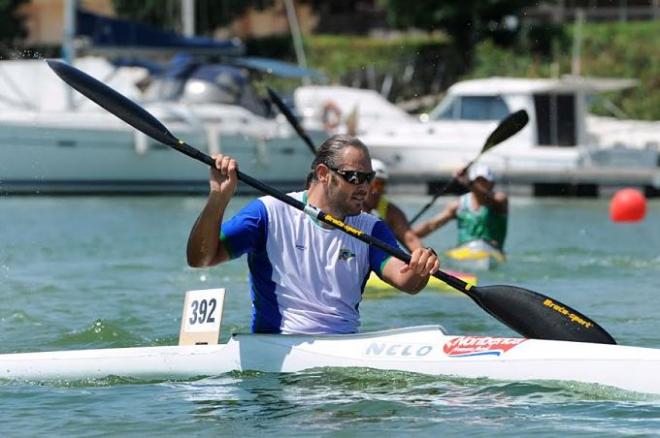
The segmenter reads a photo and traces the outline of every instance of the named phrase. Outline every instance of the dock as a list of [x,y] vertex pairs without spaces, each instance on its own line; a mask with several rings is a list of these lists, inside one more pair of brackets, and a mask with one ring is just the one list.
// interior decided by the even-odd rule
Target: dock
[[[625,167],[603,166],[584,166],[574,169],[552,169],[541,171],[510,170],[498,176],[496,182],[499,189],[514,194],[541,197],[548,196],[591,197],[608,196],[617,190],[624,187],[633,187],[642,190],[647,197],[660,197],[660,167]],[[452,179],[452,172],[446,171],[434,175],[422,173],[414,175],[393,175],[391,179],[394,192],[399,193],[409,192],[414,193],[425,192],[431,194],[435,193]],[[449,190],[449,193],[458,193],[460,189]]]

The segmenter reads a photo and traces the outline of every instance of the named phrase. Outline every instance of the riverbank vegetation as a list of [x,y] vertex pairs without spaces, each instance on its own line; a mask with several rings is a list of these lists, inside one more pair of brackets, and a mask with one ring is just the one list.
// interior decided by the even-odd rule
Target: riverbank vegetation
[[[305,38],[305,46],[309,65],[325,73],[330,81],[388,92],[388,98],[394,101],[410,99],[426,94],[439,94],[451,84],[462,79],[495,76],[542,78],[571,74],[575,26],[567,25],[536,33],[521,33],[520,41],[505,48],[489,40],[477,43],[469,63],[465,63],[465,56],[454,48],[450,37],[441,33],[392,36],[381,38],[353,36],[313,35]],[[620,115],[631,118],[651,120],[660,120],[660,44],[660,28],[657,21],[637,22],[592,23],[583,25],[581,32],[580,57],[580,72],[582,76],[630,78],[639,80],[639,87],[611,94],[608,98],[620,111]],[[606,106],[596,104],[596,112],[608,113]]]

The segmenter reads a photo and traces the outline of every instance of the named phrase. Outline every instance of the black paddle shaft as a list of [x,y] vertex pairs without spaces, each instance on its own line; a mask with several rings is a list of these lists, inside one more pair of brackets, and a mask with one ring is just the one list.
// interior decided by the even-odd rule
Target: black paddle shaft
[[[434,275],[456,289],[466,294],[490,314],[525,337],[547,339],[614,344],[615,340],[596,323],[577,311],[555,300],[538,293],[514,286],[498,286],[476,287],[442,271],[437,271]],[[130,125],[157,140],[185,154],[210,166],[215,166],[214,159],[175,137],[162,123],[137,104],[94,78],[67,64],[55,61],[48,61],[49,66],[69,85]],[[328,214],[308,204],[303,203],[239,171],[237,175],[238,179],[255,188],[325,223],[335,227],[368,244],[375,246],[406,263],[410,262],[410,255],[342,222]]]

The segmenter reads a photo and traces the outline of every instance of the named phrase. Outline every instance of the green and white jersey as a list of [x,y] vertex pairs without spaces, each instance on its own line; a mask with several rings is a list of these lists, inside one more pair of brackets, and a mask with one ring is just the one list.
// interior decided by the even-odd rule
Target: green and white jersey
[[461,245],[474,240],[484,240],[488,242],[496,242],[499,249],[503,249],[507,231],[507,215],[497,212],[491,207],[481,205],[477,211],[472,209],[471,204],[473,193],[468,193],[460,197],[457,211],[458,237],[458,244]]

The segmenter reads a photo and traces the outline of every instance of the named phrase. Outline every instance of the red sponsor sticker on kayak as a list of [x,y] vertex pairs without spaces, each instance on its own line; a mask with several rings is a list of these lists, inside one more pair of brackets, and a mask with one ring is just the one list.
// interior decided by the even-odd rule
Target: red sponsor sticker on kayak
[[525,338],[508,338],[492,337],[470,336],[461,336],[452,339],[444,344],[443,349],[444,353],[451,357],[468,357],[489,355],[498,356],[505,353],[526,340]]

